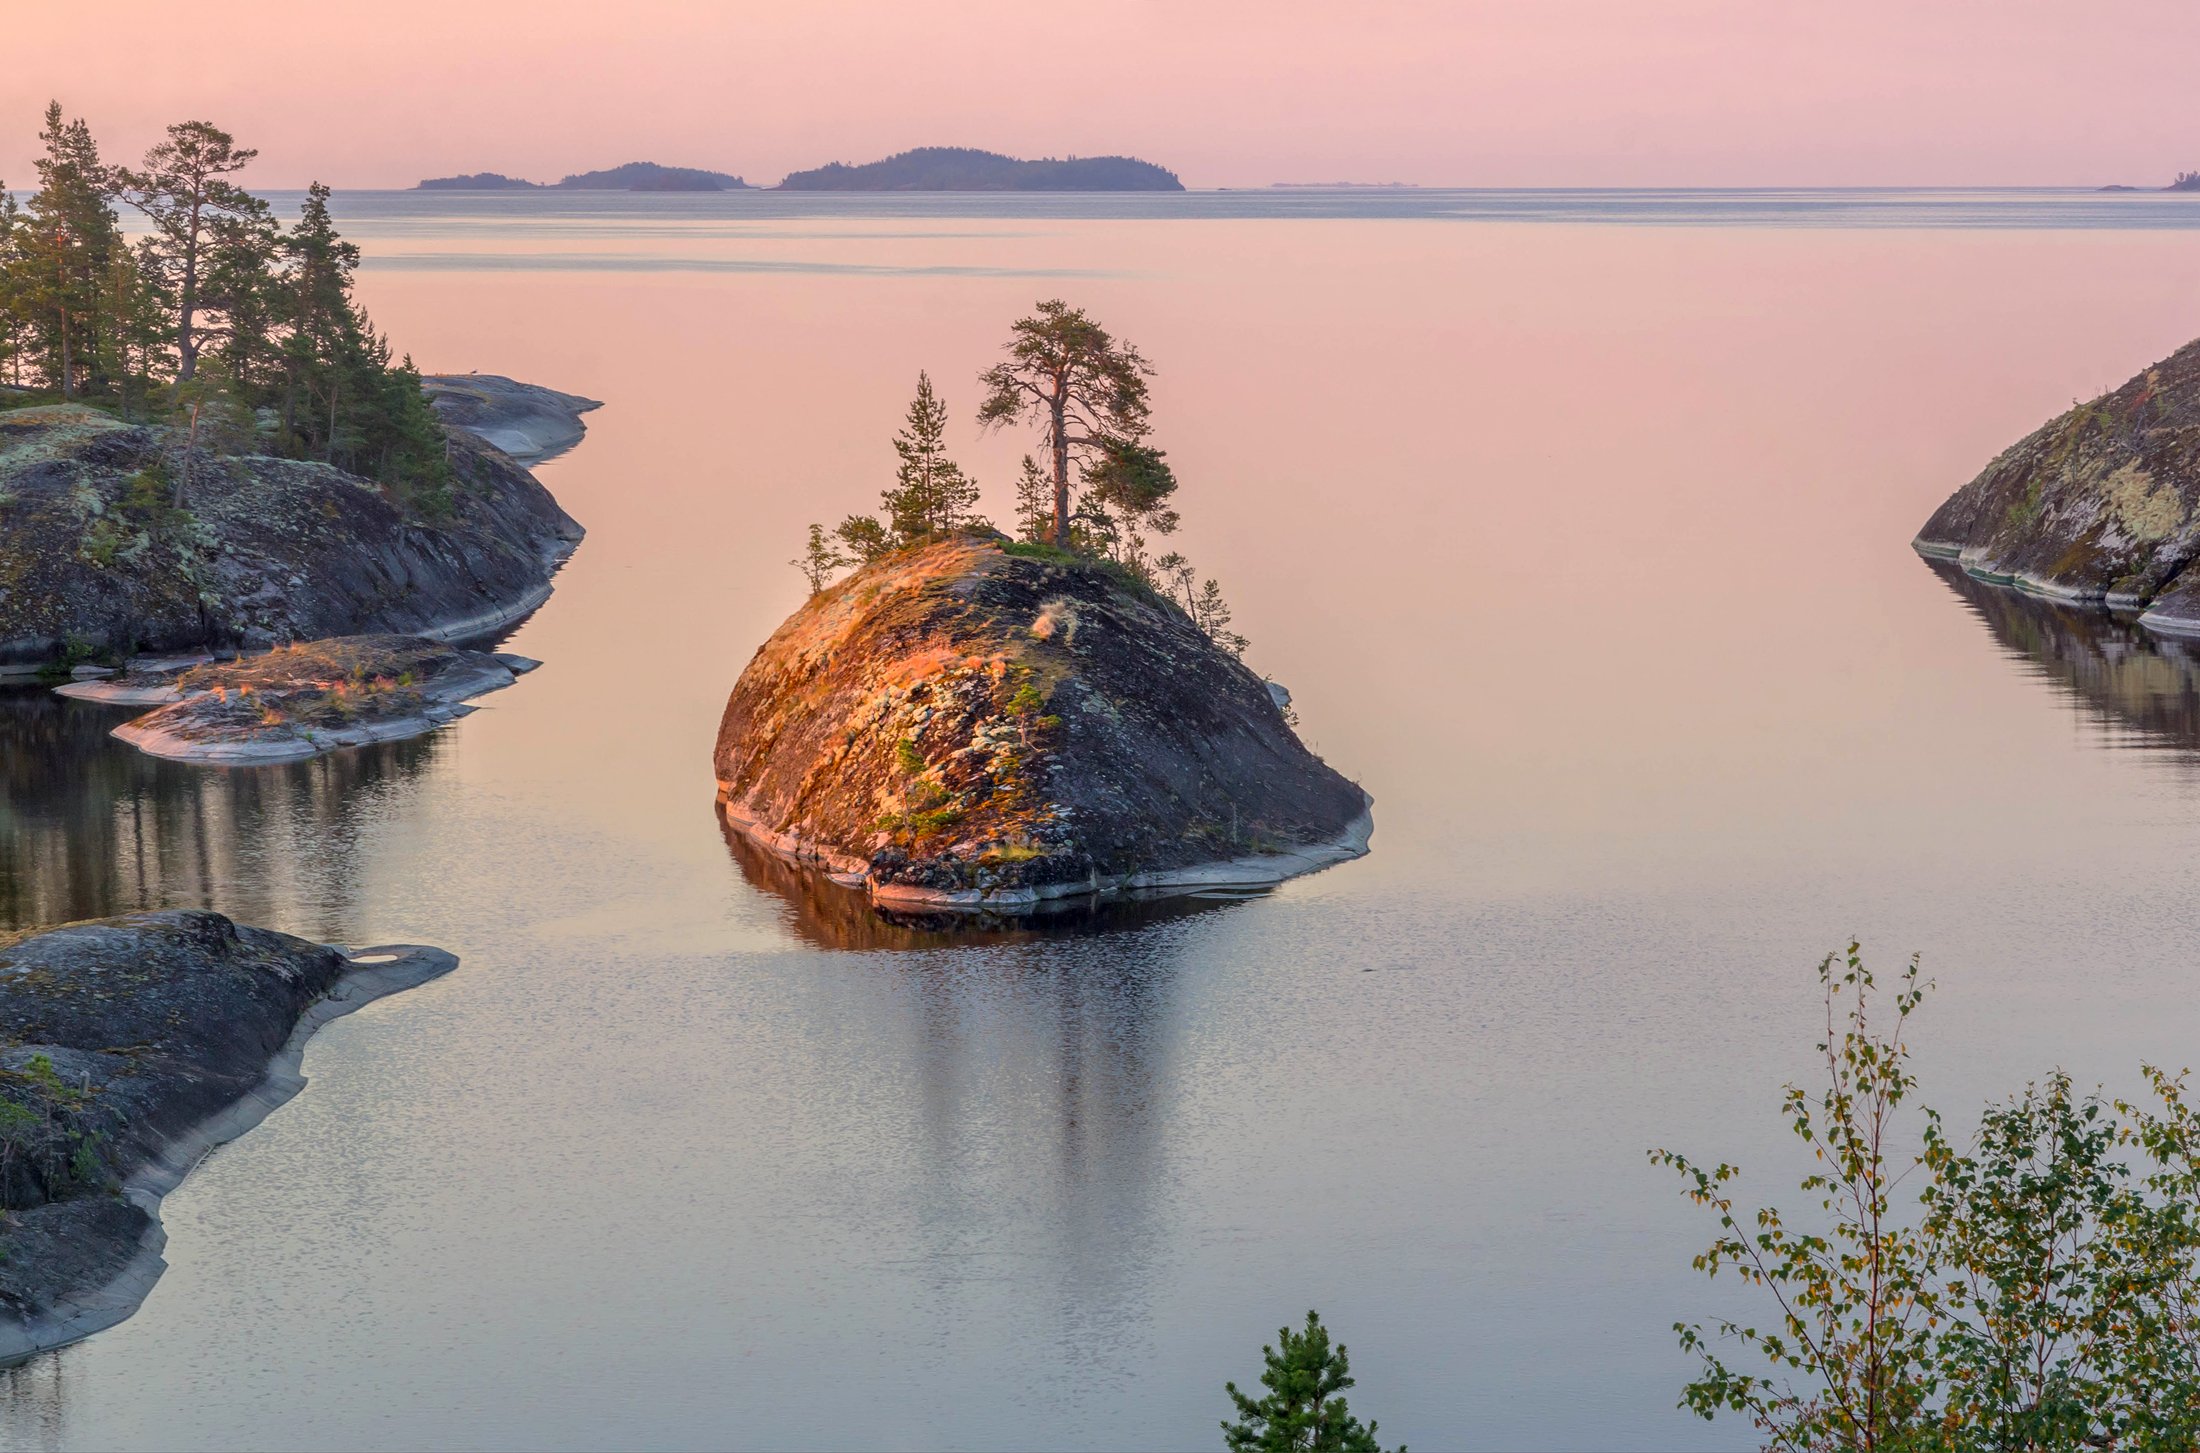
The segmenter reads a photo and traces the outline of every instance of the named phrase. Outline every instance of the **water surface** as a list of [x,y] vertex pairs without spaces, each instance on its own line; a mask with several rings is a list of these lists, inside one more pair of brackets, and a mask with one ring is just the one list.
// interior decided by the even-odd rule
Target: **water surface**
[[[0,1447],[1202,1447],[1278,1324],[1316,1305],[1352,1346],[1358,1407],[1414,1446],[1698,1448],[1752,1443],[1672,1410],[1687,1368],[1667,1326],[1736,1306],[1686,1265],[1711,1232],[1643,1156],[1656,1144],[1737,1160],[1772,1191],[1799,1174],[1774,1099],[1811,1058],[1815,958],[1855,933],[1887,967],[1920,950],[1940,990],[1919,1028],[1931,1098],[1955,1113],[2052,1065],[2128,1088],[2140,1061],[2193,1058],[2200,699],[2191,658],[2114,621],[1986,595],[1912,557],[1906,541],[1944,494],[2047,415],[2124,378],[2197,331],[2200,199],[2059,194],[1407,194],[1165,199],[348,198],[372,314],[427,369],[498,371],[606,400],[584,444],[541,474],[591,534],[512,646],[548,664],[433,738],[250,772],[140,759],[104,739],[114,713],[24,693],[0,699],[0,922],[17,926],[154,904],[200,904],[331,941],[435,941],[463,956],[456,974],[330,1025],[307,1050],[308,1090],[168,1198],[171,1270],[132,1322],[6,1376]],[[727,842],[713,808],[709,751],[726,690],[798,598],[801,528],[870,504],[891,478],[890,433],[923,367],[958,414],[954,444],[1001,514],[1020,441],[974,434],[975,379],[1017,312],[1056,292],[1086,305],[1155,360],[1158,436],[1184,481],[1182,546],[1229,591],[1257,667],[1291,686],[1309,741],[1377,798],[1374,855],[1256,898],[1161,905],[1061,932],[959,934],[870,920]]]

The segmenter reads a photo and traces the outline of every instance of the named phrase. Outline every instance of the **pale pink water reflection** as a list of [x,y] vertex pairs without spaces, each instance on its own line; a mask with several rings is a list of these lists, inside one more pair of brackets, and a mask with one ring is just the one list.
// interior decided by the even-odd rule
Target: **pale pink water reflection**
[[[1361,1406],[1413,1445],[1542,1448],[1747,1446],[1671,1411],[1686,1366],[1665,1328],[1727,1304],[1686,1269],[1706,1233],[1641,1153],[1667,1143],[1785,1171],[1770,1093],[1808,1057],[1814,959],[1854,931],[1887,963],[1920,948],[1942,986],[1922,1046],[1936,1099],[1955,1108],[2060,1061],[2084,1079],[2190,1058],[2200,1023],[2188,986],[2200,810],[2190,754],[2109,725],[1994,635],[1905,545],[1934,502],[2015,436],[2200,332],[2200,250],[2189,233],[1528,226],[1437,221],[817,217],[669,225],[646,211],[579,236],[529,220],[391,221],[361,203],[365,301],[423,366],[501,371],[607,400],[582,447],[543,474],[591,536],[515,646],[548,664],[418,753],[338,781],[273,777],[256,793],[176,772],[14,788],[18,832],[173,812],[152,868],[48,864],[35,902],[239,901],[283,928],[449,944],[460,972],[332,1026],[307,1055],[312,1088],[170,1199],[172,1271],[136,1320],[16,1376],[0,1446],[1184,1446],[1202,1443],[1276,1323],[1316,1304],[1352,1345]],[[1018,310],[1056,292],[1084,304],[1156,360],[1158,437],[1185,480],[1183,545],[1229,589],[1257,665],[1292,687],[1310,739],[1377,797],[1375,855],[1257,901],[1069,940],[839,953],[730,859],[712,813],[709,744],[727,687],[802,588],[789,565],[804,524],[871,504],[916,370],[929,369],[958,413],[957,447],[1001,508],[1019,442],[975,437],[971,381]]]

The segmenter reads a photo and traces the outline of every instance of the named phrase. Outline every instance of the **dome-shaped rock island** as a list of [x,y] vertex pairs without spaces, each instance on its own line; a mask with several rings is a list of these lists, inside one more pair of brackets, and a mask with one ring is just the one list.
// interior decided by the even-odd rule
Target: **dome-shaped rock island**
[[1053,900],[1130,891],[1263,886],[1364,853],[1372,827],[1367,795],[1300,744],[1268,684],[1204,635],[1181,610],[1114,569],[971,532],[899,552],[814,595],[757,652],[731,693],[715,751],[716,778],[728,825],[782,854],[814,864],[884,907],[1017,912]]
[[2169,635],[2200,635],[2200,480],[2200,342],[2194,342],[2099,399],[2077,405],[2011,447],[1937,509],[1913,544],[1921,554],[1955,560],[1974,577],[2057,599],[2142,612],[2140,624]]

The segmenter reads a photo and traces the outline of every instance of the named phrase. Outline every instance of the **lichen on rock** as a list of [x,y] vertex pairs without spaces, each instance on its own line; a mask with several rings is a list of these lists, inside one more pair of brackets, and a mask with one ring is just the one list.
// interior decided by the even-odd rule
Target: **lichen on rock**
[[2060,599],[2145,611],[2143,624],[2171,633],[2200,633],[2200,577],[2189,568],[2200,553],[2200,342],[2194,342],[2099,399],[2076,405],[2005,451],[1937,510],[1913,543],[1921,554],[1954,559],[1979,578]]
[[212,1146],[241,1133],[302,1086],[295,1058],[315,1025],[385,993],[423,982],[456,964],[450,955],[412,945],[347,953],[285,935],[243,926],[213,912],[171,909],[0,937],[0,1365],[114,1324],[135,1309],[162,1270],[158,1202]]
[[[170,701],[114,730],[113,736],[151,755],[210,764],[253,765],[303,760],[332,750],[421,735],[469,712],[468,699],[503,688],[540,664],[523,657],[472,651],[416,636],[360,636],[294,644],[255,655],[188,666],[167,676]],[[66,693],[97,700],[113,694],[107,681],[60,688]],[[129,672],[118,678],[121,699],[148,693],[149,681]]]
[[88,657],[265,645],[379,631],[467,638],[506,626],[548,597],[551,575],[583,534],[532,474],[462,429],[449,433],[452,482],[446,509],[432,518],[407,511],[378,485],[322,463],[259,454],[195,452],[182,509],[175,508],[175,485],[184,455],[180,432],[169,426],[124,423],[89,407],[62,405],[0,411],[0,674],[26,674]]
[[759,842],[815,864],[887,905],[987,908],[1124,888],[1270,881],[1364,851],[1366,795],[1299,744],[1263,680],[1208,640],[1176,606],[1106,567],[973,532],[898,552],[811,598],[755,655],[731,694],[714,756],[727,821]]

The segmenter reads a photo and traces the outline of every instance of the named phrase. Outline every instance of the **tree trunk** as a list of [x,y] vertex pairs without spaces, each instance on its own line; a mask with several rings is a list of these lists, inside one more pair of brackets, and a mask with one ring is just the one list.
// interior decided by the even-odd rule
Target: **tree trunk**
[[194,321],[196,302],[196,266],[198,258],[200,225],[199,202],[194,198],[183,253],[183,268],[179,294],[179,319],[178,338],[179,366],[177,380],[179,384],[189,382],[194,376],[197,350],[194,341]]
[[1066,437],[1066,398],[1059,391],[1051,401],[1052,443],[1055,494],[1054,513],[1054,543],[1057,549],[1068,550],[1070,546],[1068,462],[1068,445]]
[[191,421],[181,473],[176,485],[172,508],[181,510],[187,507],[192,477],[201,404],[195,401],[192,406]]
[[61,370],[60,387],[64,400],[73,397],[72,377],[73,369],[73,358],[68,315],[65,305],[58,313],[61,354]]

